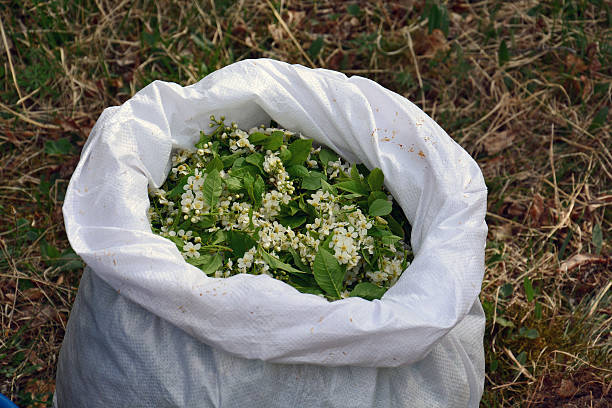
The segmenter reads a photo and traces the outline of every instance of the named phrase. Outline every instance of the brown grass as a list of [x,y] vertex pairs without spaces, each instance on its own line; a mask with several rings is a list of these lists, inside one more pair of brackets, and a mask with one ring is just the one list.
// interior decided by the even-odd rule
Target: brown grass
[[481,296],[487,315],[486,347],[487,375],[482,406],[603,407],[612,405],[612,312],[611,269],[612,141],[608,110],[612,95],[610,4],[605,1],[447,1],[438,10],[448,10],[448,31],[442,14],[433,12],[426,1],[283,1],[137,2],[98,0],[64,7],[59,0],[42,3],[26,0],[22,2],[0,1],[0,70],[0,325],[0,390],[24,406],[47,406],[53,389],[56,358],[82,270],[69,252],[61,215],[62,198],[81,147],[103,108],[122,103],[155,78],[189,85],[214,70],[244,58],[265,57],[366,76],[416,102],[480,163],[489,188],[487,267]]

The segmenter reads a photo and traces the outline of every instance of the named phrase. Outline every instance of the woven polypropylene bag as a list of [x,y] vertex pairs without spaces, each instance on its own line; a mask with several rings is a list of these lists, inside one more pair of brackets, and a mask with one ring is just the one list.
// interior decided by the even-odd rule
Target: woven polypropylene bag
[[[189,87],[157,81],[146,87],[123,105],[105,110],[92,131],[70,183],[64,205],[65,228],[72,246],[94,273],[86,272],[70,319],[58,367],[56,396],[58,407],[95,406],[477,406],[482,392],[484,373],[482,339],[485,320],[478,299],[484,268],[486,189],[479,167],[435,122],[409,101],[367,79],[268,60],[248,60],[225,67]],[[412,226],[413,263],[379,302],[353,298],[332,302],[299,291],[267,276],[240,275],[225,279],[212,279],[185,262],[173,243],[152,233],[147,217],[147,185],[161,186],[169,170],[172,149],[192,147],[212,115],[227,117],[245,129],[274,119],[280,126],[305,135],[329,147],[348,160],[383,169],[387,188],[399,203]],[[273,379],[283,386],[276,388],[267,383]]]

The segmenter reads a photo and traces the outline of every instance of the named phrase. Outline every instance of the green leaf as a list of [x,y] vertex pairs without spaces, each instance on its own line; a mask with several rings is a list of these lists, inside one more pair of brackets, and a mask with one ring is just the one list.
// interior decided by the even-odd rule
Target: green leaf
[[279,269],[292,274],[307,275],[308,273],[297,269],[288,264],[281,261],[277,258],[269,254],[260,248],[260,254],[263,260],[273,269]]
[[339,299],[341,297],[342,285],[345,272],[333,255],[322,247],[320,247],[315,258],[313,266],[313,273],[318,284],[326,293],[332,297]]
[[507,297],[513,294],[513,290],[514,290],[513,286],[511,283],[507,283],[503,285],[502,285],[500,289],[500,293],[503,297]]
[[200,216],[200,221],[196,224],[199,229],[207,229],[211,227],[215,224],[215,220],[213,216]]
[[385,219],[388,223],[388,225],[393,234],[400,236],[403,239],[405,236],[404,231],[402,227],[390,213],[389,215],[385,217]]
[[223,180],[227,187],[230,191],[234,192],[238,191],[242,189],[242,184],[239,178],[233,177],[231,176],[224,179]]
[[63,138],[56,141],[50,140],[45,142],[44,150],[46,154],[53,155],[66,155],[72,153],[73,146],[68,138]]
[[320,289],[316,287],[310,287],[302,286],[294,282],[290,279],[289,279],[288,283],[297,290],[302,293],[309,294],[318,295],[322,295],[323,291]]
[[56,268],[60,271],[72,271],[83,268],[84,264],[80,257],[75,253],[73,249],[69,247],[60,253],[58,249],[47,243],[44,239],[40,243],[41,254],[46,265]]
[[368,207],[367,202],[368,201],[363,199],[363,195],[359,194],[352,193],[348,194],[343,194],[343,198],[347,200],[354,200],[361,199],[357,201],[358,206],[359,206],[363,209],[369,208]]
[[369,215],[374,216],[384,216],[390,214],[392,210],[392,203],[385,199],[377,199],[369,206]]
[[244,162],[244,158],[241,158],[242,152],[238,153],[236,153],[226,156],[221,156],[220,159],[221,160],[223,164],[223,168],[227,169],[228,168],[233,166],[234,164],[238,159],[242,159],[242,162]]
[[176,186],[171,190],[167,193],[167,198],[174,199],[180,197],[185,191],[183,187],[187,184],[188,178],[188,177],[193,174],[187,174],[181,178]]
[[324,44],[323,38],[322,36],[318,36],[311,44],[308,50],[308,53],[310,57],[314,60],[319,54]]
[[593,228],[592,235],[592,242],[595,248],[596,255],[600,255],[602,249],[603,241],[603,234],[601,228],[599,224],[595,224]]
[[534,311],[534,317],[539,320],[540,319],[542,318],[542,307],[540,303],[536,301]]
[[529,277],[525,276],[523,284],[524,286],[526,297],[528,302],[531,302],[534,298],[535,293],[533,288],[532,283]]
[[399,241],[400,239],[401,241],[401,237],[394,235],[388,235],[381,237],[381,240],[384,245],[388,245],[389,246],[393,245]]
[[257,167],[261,172],[265,174],[263,169],[263,165],[265,158],[261,153],[255,152],[246,157],[245,161]]
[[255,177],[248,173],[244,175],[243,180],[243,184],[246,190],[248,195],[252,201],[255,201],[254,192],[254,185]]
[[351,179],[357,182],[361,183],[361,179],[360,174],[357,168],[356,164],[353,163],[351,167],[350,172]]
[[214,157],[218,157],[218,152],[220,145],[221,145],[219,141],[214,141],[212,144],[211,148],[210,148]]
[[286,170],[291,177],[298,178],[296,177],[303,178],[309,175],[310,173],[307,168],[302,165],[293,165],[288,167],[287,166]]
[[496,372],[499,366],[499,361],[493,357],[492,356],[492,361],[490,362],[489,369],[490,372]]
[[265,189],[265,183],[263,179],[260,175],[257,175],[256,179],[253,185],[253,196],[254,202],[257,207],[261,204],[263,193],[264,195]]
[[[232,169],[238,169],[243,167],[245,162],[245,158],[243,157],[236,157],[231,165]],[[243,155],[241,154],[243,153],[239,153],[239,156]],[[229,155],[228,157],[230,157]]]
[[251,183],[254,181],[255,177],[259,174],[259,170],[255,166],[248,164],[244,164],[243,166],[235,169],[232,169],[231,174],[233,176],[242,179],[246,185],[246,181],[245,177],[251,177]]
[[440,15],[441,13],[436,3],[429,3],[429,9],[427,10],[428,24],[428,32],[430,33],[435,29],[440,27]]
[[[310,272],[310,267],[303,263],[302,259],[299,255],[294,249],[290,247],[289,251],[292,256],[295,266],[300,270]],[[316,286],[316,281],[314,281],[314,286]],[[314,280],[314,277],[311,278]]]
[[256,145],[260,145],[267,141],[268,137],[269,136],[265,134],[260,132],[255,132],[251,134],[250,134],[248,138],[250,143]]
[[291,156],[285,163],[286,167],[293,165],[302,164],[304,163],[310,153],[311,148],[313,140],[311,139],[297,139],[288,146],[289,151],[291,152]]
[[368,197],[368,202],[367,200],[368,206],[369,207],[376,199],[380,199],[387,200],[387,195],[382,191],[372,191]]
[[214,170],[220,171],[223,170],[224,166],[223,162],[219,157],[215,157],[208,163],[205,169],[205,173],[209,173]]
[[291,275],[287,283],[295,288],[302,293],[306,293],[318,295],[323,294],[323,292],[318,286],[313,276],[311,275],[299,275]]
[[225,242],[227,238],[227,234],[226,231],[222,230],[217,230],[213,235],[210,242],[208,243],[211,245],[215,245],[220,244]]
[[368,191],[364,188],[362,184],[353,180],[347,180],[334,184],[335,187],[339,189],[363,196],[368,195]]
[[292,152],[288,149],[284,147],[282,147],[279,152],[279,157],[281,160],[285,165],[285,167],[289,166],[289,164],[287,164],[290,160],[292,156]]
[[213,255],[211,254],[204,254],[194,258],[187,258],[185,261],[190,264],[194,266],[198,267],[202,265],[208,265],[211,261],[213,259]]
[[176,236],[168,236],[170,237],[165,237],[176,245],[178,249],[182,251],[183,245],[184,247],[184,242],[180,237]]
[[607,106],[603,106],[595,115],[589,127],[589,130],[592,131],[597,129],[604,125],[606,123],[607,115],[608,117],[609,107]]
[[291,216],[295,215],[299,210],[300,212],[299,204],[296,200],[292,200],[285,206],[281,206],[281,211],[283,215],[287,215]]
[[257,246],[257,242],[249,234],[239,231],[229,230],[231,231],[226,231],[227,241],[228,246],[232,249],[231,257],[239,258],[243,257],[245,252],[246,252],[252,248]]
[[319,245],[319,248],[330,248],[330,243],[332,242],[333,236],[335,234],[331,234],[327,236],[327,237],[323,242],[323,243]]
[[321,188],[321,180],[325,177],[323,173],[316,172],[312,171],[309,175],[303,177],[302,184],[302,188],[308,190],[317,190]]
[[358,284],[357,284],[350,294],[350,297],[360,297],[369,300],[380,299],[388,289],[381,287],[369,282],[363,282]]
[[196,148],[202,148],[204,143],[206,143],[210,141],[210,136],[206,134],[205,133],[204,131],[200,131],[200,138],[198,142],[195,145]]
[[333,162],[337,161],[339,157],[334,153],[327,149],[324,148],[323,147],[319,153],[319,158],[324,168],[327,168],[329,162]]
[[355,17],[360,17],[362,13],[362,12],[358,4],[349,4],[348,6],[347,4],[347,9],[348,13]]
[[442,5],[438,6],[431,2],[430,17],[432,13],[434,16],[433,21],[429,21],[429,32],[431,33],[434,29],[439,28],[443,32],[445,36],[448,36],[449,25],[449,21],[448,12],[446,6]]
[[321,179],[321,187],[324,192],[328,192],[333,195],[337,195],[338,193],[336,188],[323,179]]
[[519,330],[519,336],[524,337],[530,339],[536,339],[539,337],[539,333],[537,329],[522,327]]
[[213,255],[206,254],[201,256],[197,258],[189,258],[185,261],[197,267],[201,270],[207,275],[212,275],[223,266],[223,257],[218,253]]
[[367,180],[370,187],[372,191],[376,191],[381,190],[384,184],[384,176],[382,170],[379,168],[374,168],[370,173]]
[[504,327],[510,327],[512,328],[516,326],[510,321],[502,317],[498,316],[496,319],[496,323]]
[[306,203],[303,196],[299,198],[299,208],[307,214],[311,216],[317,216],[316,212],[312,206]]
[[215,208],[218,202],[220,196],[222,192],[222,180],[220,176],[219,171],[213,169],[207,176],[203,184],[202,189],[204,202],[212,208]]
[[502,40],[499,47],[498,52],[498,57],[499,65],[501,66],[508,62],[509,60],[509,51],[506,43],[505,40]]
[[283,226],[287,227],[296,228],[303,224],[306,221],[307,217],[303,215],[298,215],[294,216],[282,217],[278,218],[278,220]]
[[274,131],[268,138],[266,143],[262,146],[266,150],[275,151],[279,149],[283,143],[284,139],[284,133],[280,131]]
[[39,247],[40,245],[41,254],[44,260],[51,260],[59,258],[61,254],[59,250],[45,240],[44,239],[40,241]]
[[382,237],[389,236],[393,235],[392,232],[386,229],[381,228],[377,226],[374,226],[368,230],[368,235],[375,237]]

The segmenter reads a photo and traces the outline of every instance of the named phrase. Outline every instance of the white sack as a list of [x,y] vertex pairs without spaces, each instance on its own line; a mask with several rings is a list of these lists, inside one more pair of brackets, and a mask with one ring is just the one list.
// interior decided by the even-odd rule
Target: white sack
[[[395,367],[422,361],[471,311],[479,317],[463,337],[476,350],[453,353],[446,358],[449,365],[462,359],[472,402],[480,398],[484,376],[482,345],[484,318],[478,299],[484,268],[486,186],[477,164],[429,117],[409,101],[367,79],[268,60],[249,60],[230,65],[187,87],[158,81],[150,84],[123,105],[105,110],[93,129],[68,188],[63,209],[67,234],[73,248],[102,280],[128,300],[186,332],[191,339],[237,357],[262,360],[271,363],[303,363],[321,366]],[[267,276],[240,275],[225,279],[212,279],[185,262],[173,243],[152,233],[147,218],[148,200],[147,185],[162,186],[170,167],[171,150],[191,147],[199,139],[199,131],[207,128],[211,113],[237,122],[242,129],[275,120],[281,127],[306,135],[331,148],[349,161],[363,162],[369,168],[380,167],[385,175],[385,185],[400,204],[412,226],[413,263],[379,302],[353,298],[333,302],[303,293]],[[443,386],[445,373],[442,366],[439,373],[429,373]]]

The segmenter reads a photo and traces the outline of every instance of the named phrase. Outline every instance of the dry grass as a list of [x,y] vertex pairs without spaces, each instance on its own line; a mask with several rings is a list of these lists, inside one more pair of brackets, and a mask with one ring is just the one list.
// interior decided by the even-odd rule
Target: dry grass
[[314,2],[251,0],[197,2],[87,1],[77,5],[72,2],[0,1],[0,71],[0,325],[0,391],[24,406],[47,406],[53,389],[55,365],[69,311],[77,289],[82,266],[69,249],[62,224],[61,201],[80,149],[103,108],[121,103],[155,78],[188,84],[225,65],[245,58],[267,57],[366,76],[416,102],[474,156],[482,168],[489,188],[487,267],[481,298],[487,314],[486,349],[487,375],[482,406],[604,407],[612,405],[612,309],[611,270],[612,140],[608,115],[612,92],[612,9],[607,1],[448,1],[432,7],[430,1]]

